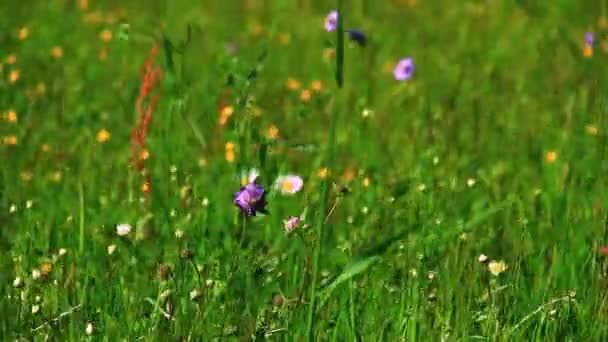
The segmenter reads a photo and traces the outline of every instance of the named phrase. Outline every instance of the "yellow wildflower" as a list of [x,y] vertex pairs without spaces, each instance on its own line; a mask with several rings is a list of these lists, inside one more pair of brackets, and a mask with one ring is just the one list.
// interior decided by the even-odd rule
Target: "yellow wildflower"
[[14,70],[10,72],[9,77],[9,81],[10,83],[14,83],[18,81],[20,77],[20,71],[18,70]]
[[106,130],[105,129],[101,129],[97,134],[96,138],[97,142],[102,143],[103,143],[107,142],[110,138],[111,134]]
[[287,79],[287,88],[291,90],[296,90],[300,89],[300,85],[301,86],[299,81],[291,77]]
[[8,111],[6,115],[6,119],[8,122],[15,123],[19,120],[18,119],[17,115],[15,111],[11,109],[11,110]]
[[3,143],[6,145],[16,145],[17,143],[17,137],[13,135],[14,136],[5,136],[3,140]]
[[277,139],[279,135],[279,131],[278,127],[274,125],[270,125],[267,130],[266,132],[266,136],[270,139]]
[[225,145],[225,159],[230,163],[234,162],[235,158],[235,144],[231,142],[227,142]]
[[19,30],[17,35],[20,40],[22,40],[26,39],[29,35],[29,29],[26,27],[24,27]]
[[11,65],[16,63],[17,59],[15,54],[10,54],[7,58],[7,64]]
[[108,41],[112,40],[112,36],[113,36],[111,31],[107,29],[104,29],[100,34],[100,39],[105,42],[110,42]]
[[62,47],[58,46],[56,46],[51,49],[51,56],[56,59],[59,59],[63,57],[63,51]]
[[556,161],[558,156],[556,151],[548,151],[546,154],[546,160],[548,163],[552,163]]

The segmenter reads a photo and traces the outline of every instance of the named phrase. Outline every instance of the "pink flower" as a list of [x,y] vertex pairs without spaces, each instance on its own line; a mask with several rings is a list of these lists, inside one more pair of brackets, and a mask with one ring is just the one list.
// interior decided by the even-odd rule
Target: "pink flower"
[[275,188],[284,194],[294,194],[300,191],[303,186],[303,182],[302,178],[296,175],[287,175],[283,176],[280,176],[276,179],[275,184]]

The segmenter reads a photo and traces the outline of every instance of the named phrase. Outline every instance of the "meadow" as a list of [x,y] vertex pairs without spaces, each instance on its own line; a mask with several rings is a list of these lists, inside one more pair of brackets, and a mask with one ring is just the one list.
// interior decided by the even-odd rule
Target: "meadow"
[[0,332],[2,341],[175,341],[179,340],[364,341],[599,341],[608,339],[608,194],[607,187],[608,1],[433,0],[335,1],[172,0],[158,1],[31,0],[0,3]]

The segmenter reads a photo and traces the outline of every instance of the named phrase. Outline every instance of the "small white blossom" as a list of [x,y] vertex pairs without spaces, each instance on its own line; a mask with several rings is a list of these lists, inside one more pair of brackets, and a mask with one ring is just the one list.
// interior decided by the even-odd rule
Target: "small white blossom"
[[118,224],[116,227],[116,231],[119,236],[124,236],[128,234],[129,234],[132,229],[132,226],[128,224],[124,223],[122,224]]

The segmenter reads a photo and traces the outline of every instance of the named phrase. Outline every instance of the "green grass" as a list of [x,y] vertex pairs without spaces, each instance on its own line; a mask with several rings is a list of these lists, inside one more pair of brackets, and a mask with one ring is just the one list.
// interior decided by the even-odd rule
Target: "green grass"
[[[0,199],[0,339],[4,340],[120,340],[239,339],[363,341],[596,341],[608,338],[608,261],[597,249],[607,243],[607,72],[602,42],[608,35],[598,16],[606,13],[607,1],[564,1],[528,4],[524,1],[343,1],[343,29],[360,28],[369,35],[369,45],[362,49],[345,36],[343,54],[327,56],[341,39],[323,29],[324,15],[338,6],[337,1],[125,1],[91,1],[87,9],[79,9],[79,1],[55,0],[5,3],[0,8]],[[232,202],[243,170],[258,168],[262,183],[270,189],[277,175],[291,173],[304,177],[304,189],[291,197],[271,190],[267,214],[245,220]],[[136,103],[141,83],[140,70],[156,42],[160,48],[152,64],[162,69],[159,98],[144,145],[149,154],[143,175],[133,163],[131,135],[138,121]],[[392,65],[409,55],[417,65],[413,79],[402,83],[392,79]],[[283,220],[305,213],[305,227],[290,235],[284,233]],[[508,267],[496,277],[478,259],[482,253]],[[596,44],[590,59],[583,55],[584,32],[595,31]],[[301,91],[321,80],[324,88],[303,102]],[[115,234],[119,222],[135,227],[126,237]],[[221,105],[235,109],[224,125],[220,124]],[[226,161],[226,143],[234,143],[234,162]],[[277,139],[266,136],[272,124],[280,130]],[[287,79],[297,80],[302,88],[290,91]],[[239,46],[236,56],[227,52],[230,41]],[[111,133],[107,142],[97,141],[101,130]],[[147,195],[141,191],[146,180],[152,186]],[[318,174],[323,167],[330,168],[327,179]],[[101,39],[104,29],[113,34],[108,41]],[[16,112],[17,122],[10,122],[9,110]],[[20,78],[9,81],[17,69]]]

